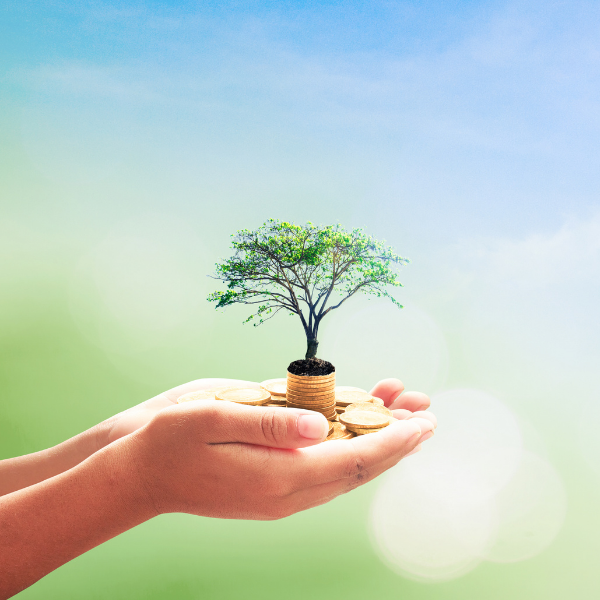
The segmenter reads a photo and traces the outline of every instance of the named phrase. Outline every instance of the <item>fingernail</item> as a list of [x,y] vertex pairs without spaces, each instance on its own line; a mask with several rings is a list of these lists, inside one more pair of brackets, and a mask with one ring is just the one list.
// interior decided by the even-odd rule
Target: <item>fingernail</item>
[[421,429],[417,423],[414,423],[409,420],[405,420],[407,421],[402,421],[400,422],[412,425],[413,425],[416,430],[408,439],[409,443],[417,439],[419,439],[422,434],[422,430]]
[[420,439],[420,443],[421,443],[429,439],[434,436],[434,431],[429,431],[425,433],[424,433]]
[[320,415],[316,414],[314,415],[300,415],[298,419],[298,431],[301,436],[308,439],[323,439],[327,434],[329,428],[326,419]]

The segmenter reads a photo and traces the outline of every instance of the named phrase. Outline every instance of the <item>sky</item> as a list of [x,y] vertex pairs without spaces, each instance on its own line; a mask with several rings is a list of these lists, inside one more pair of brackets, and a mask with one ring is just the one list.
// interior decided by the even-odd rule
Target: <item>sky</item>
[[596,208],[598,148],[598,9],[596,3],[443,3],[339,3],[50,3],[3,3],[1,43],[3,125],[7,147],[20,138],[25,160],[5,167],[8,186],[18,170],[30,167],[72,194],[87,184],[98,184],[106,196],[120,179],[133,183],[136,191],[116,192],[113,201],[87,194],[91,205],[144,204],[161,207],[165,197],[189,214],[198,214],[203,204],[241,200],[251,207],[260,202],[259,215],[276,210],[278,199],[292,198],[302,219],[318,205],[345,202],[348,218],[369,225],[367,214],[392,213],[391,222],[409,223],[414,238],[434,234],[446,242],[473,230],[510,236],[557,230],[568,217],[589,218]]

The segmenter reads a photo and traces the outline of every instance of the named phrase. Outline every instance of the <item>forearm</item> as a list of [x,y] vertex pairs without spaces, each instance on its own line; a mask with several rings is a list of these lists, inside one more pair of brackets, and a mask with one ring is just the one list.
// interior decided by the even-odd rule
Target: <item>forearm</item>
[[8,598],[30,585],[48,573],[90,549],[154,516],[156,512],[146,503],[144,491],[139,484],[134,462],[130,457],[131,437],[115,442],[68,471],[0,498],[0,599]]
[[107,434],[111,421],[106,421],[54,447],[24,456],[0,461],[0,496],[22,489],[64,472],[77,465],[107,444]]

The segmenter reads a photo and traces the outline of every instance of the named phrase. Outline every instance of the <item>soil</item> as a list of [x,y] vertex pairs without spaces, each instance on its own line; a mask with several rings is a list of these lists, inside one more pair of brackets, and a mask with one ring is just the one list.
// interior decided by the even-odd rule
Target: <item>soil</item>
[[322,376],[332,374],[335,370],[334,365],[327,361],[316,358],[312,358],[310,359],[305,359],[293,361],[288,367],[288,371],[294,375],[303,376]]

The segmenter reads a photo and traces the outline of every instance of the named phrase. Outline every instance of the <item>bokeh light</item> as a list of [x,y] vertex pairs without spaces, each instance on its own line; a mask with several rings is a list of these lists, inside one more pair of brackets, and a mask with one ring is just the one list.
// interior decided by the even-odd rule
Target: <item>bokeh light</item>
[[423,451],[393,469],[378,490],[371,508],[371,529],[373,543],[387,565],[407,577],[419,580],[439,581],[459,577],[477,566],[481,561],[514,562],[535,556],[550,544],[562,526],[566,510],[566,498],[561,480],[551,465],[531,452],[524,450],[519,424],[510,409],[492,395],[478,390],[453,390],[434,396],[432,401],[441,425],[434,438]]

